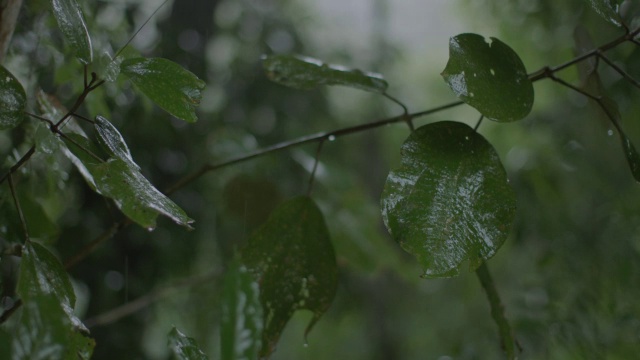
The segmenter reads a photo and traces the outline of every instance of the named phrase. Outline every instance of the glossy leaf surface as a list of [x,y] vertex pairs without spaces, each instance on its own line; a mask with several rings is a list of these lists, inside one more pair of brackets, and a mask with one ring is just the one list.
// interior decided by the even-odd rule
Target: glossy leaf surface
[[449,46],[449,60],[444,70],[441,74],[456,96],[479,111],[487,118],[501,122],[509,122],[519,120],[528,115],[532,107],[534,99],[533,85],[519,56],[508,46],[496,38],[491,38],[488,42],[483,36],[468,33],[458,35],[450,39]]
[[619,7],[623,0],[585,0],[598,14],[611,23],[618,26],[622,26],[621,18],[618,12]]
[[475,270],[482,262],[492,257],[504,242],[509,234],[515,215],[516,201],[514,192],[510,186],[504,169],[496,152],[486,140],[465,124],[454,122],[439,122],[418,128],[401,147],[401,167],[389,173],[382,196],[382,215],[387,228],[394,239],[403,249],[416,257],[423,268],[425,277],[445,277],[457,275],[463,262],[469,260],[471,270]]
[[263,66],[269,79],[277,83],[293,88],[306,90],[313,89],[322,85],[342,85],[367,91],[380,93],[384,93],[388,86],[387,82],[378,74],[365,72],[355,69],[348,69],[341,66],[328,65],[316,59],[307,57],[288,55],[273,55],[264,57]]
[[199,105],[201,98],[201,92],[205,86],[204,82],[195,75],[174,62],[160,58],[133,58],[124,60],[121,64],[121,73],[125,75],[148,97],[160,107],[177,118],[190,122],[196,122],[195,107]]
[[70,281],[67,274],[58,259],[44,247],[28,240],[23,248],[19,279],[16,291],[20,296],[23,302],[23,313],[15,333],[13,344],[14,358],[23,359],[34,359],[75,358],[86,359],[90,358],[94,345],[93,340],[86,337],[82,333],[88,333],[87,329],[74,314],[75,295]]
[[118,208],[129,218],[145,228],[151,230],[155,228],[157,215],[166,216],[178,224],[190,228],[192,221],[180,207],[154,187],[133,165],[120,159],[111,159],[106,162],[89,168],[95,182],[98,193],[114,200]]
[[24,246],[20,268],[20,275],[17,290],[18,293],[24,301],[28,301],[31,297],[43,294],[52,294],[59,302],[62,308],[74,326],[83,331],[88,331],[82,323],[73,313],[73,309],[75,305],[75,294],[67,273],[60,262],[49,250],[35,242],[27,241]]
[[168,345],[177,359],[182,360],[207,360],[208,358],[200,349],[197,343],[194,339],[187,336],[174,327],[173,327],[168,336]]
[[329,307],[335,295],[337,283],[337,269],[335,254],[324,218],[314,201],[307,197],[297,197],[280,205],[266,222],[250,236],[249,242],[242,252],[242,259],[246,266],[257,276],[260,287],[260,299],[263,310],[263,329],[261,357],[268,357],[275,349],[278,340],[287,322],[296,310],[305,309],[312,311],[314,315],[306,330],[306,334]]
[[260,302],[258,285],[254,278],[238,260],[234,259],[230,263],[224,280],[222,297],[223,301],[222,307],[221,334],[221,360],[248,360],[257,359],[261,344],[263,313]]
[[139,167],[133,160],[129,149],[124,139],[116,127],[111,124],[107,119],[101,116],[97,116],[95,120],[95,128],[97,132],[99,142],[110,155],[128,163],[134,168],[139,169]]
[[74,51],[77,58],[84,64],[90,64],[93,60],[93,52],[91,40],[84,18],[81,8],[75,0],[51,0],[52,9],[58,25],[66,40]]
[[0,65],[0,130],[6,130],[14,128],[21,123],[24,118],[24,113],[26,105],[26,97],[25,90],[19,82],[7,69]]

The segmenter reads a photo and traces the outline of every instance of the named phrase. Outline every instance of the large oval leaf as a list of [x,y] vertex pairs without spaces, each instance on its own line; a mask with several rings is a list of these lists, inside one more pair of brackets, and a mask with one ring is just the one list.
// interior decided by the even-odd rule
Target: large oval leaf
[[335,295],[337,284],[337,268],[334,251],[323,216],[316,204],[309,197],[298,197],[284,203],[275,210],[267,222],[251,235],[249,242],[242,252],[242,260],[251,271],[256,274],[260,285],[260,299],[263,309],[263,328],[261,357],[268,357],[274,350],[281,333],[290,318],[297,309],[306,309],[312,311],[314,316],[307,328],[307,334],[316,322],[329,307]]
[[515,121],[524,118],[530,112],[534,99],[533,85],[519,56],[508,46],[496,38],[491,38],[489,42],[480,35],[467,33],[458,35],[450,39],[449,46],[450,55],[449,60],[442,74],[444,79],[459,98],[479,111],[487,118],[501,122]]
[[273,55],[264,57],[263,65],[266,73],[269,79],[277,83],[293,88],[306,90],[315,88],[321,85],[343,85],[371,92],[384,93],[388,87],[387,83],[380,74],[364,72],[356,69],[348,69],[341,66],[329,65],[324,63],[319,60],[307,57],[288,55]]
[[139,169],[139,166],[134,162],[127,144],[121,134],[113,124],[105,118],[101,116],[97,116],[94,123],[98,137],[98,141],[109,154],[128,163],[134,168]]
[[0,130],[5,130],[15,128],[24,118],[24,113],[26,105],[26,97],[25,90],[19,82],[7,69],[0,65]]
[[71,47],[75,52],[76,57],[84,64],[90,64],[93,60],[93,53],[91,39],[85,23],[81,8],[75,0],[51,0],[53,12],[59,27],[65,38]]
[[515,216],[516,200],[498,156],[492,146],[482,137],[465,124],[454,122],[440,122],[421,127],[414,132],[403,145],[401,152],[402,162],[401,167],[389,173],[382,196],[382,213],[385,224],[394,239],[402,248],[416,257],[424,269],[424,277],[444,277],[457,275],[463,262],[469,260],[471,269],[475,270],[482,262],[492,257],[507,238]]
[[121,73],[125,75],[148,97],[160,107],[177,118],[194,123],[197,119],[194,108],[199,105],[201,98],[201,91],[205,87],[205,83],[192,73],[172,61],[161,58],[131,58],[124,60],[121,64]]
[[585,0],[598,14],[611,23],[617,26],[622,26],[622,20],[620,15],[618,11],[619,7],[623,0]]

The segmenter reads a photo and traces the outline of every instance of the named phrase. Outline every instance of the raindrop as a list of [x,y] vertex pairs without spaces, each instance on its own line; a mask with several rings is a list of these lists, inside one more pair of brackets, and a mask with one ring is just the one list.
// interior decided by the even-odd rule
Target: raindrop
[[328,141],[334,141],[336,140],[336,136],[332,135],[328,136]]
[[490,72],[492,76],[495,76],[495,72],[494,69],[490,69]]
[[469,141],[467,140],[469,140],[469,136],[465,136],[465,140]]
[[609,129],[607,132],[608,136],[612,136],[613,134],[613,130]]
[[309,346],[307,341],[305,341],[303,345],[305,348],[308,348]]

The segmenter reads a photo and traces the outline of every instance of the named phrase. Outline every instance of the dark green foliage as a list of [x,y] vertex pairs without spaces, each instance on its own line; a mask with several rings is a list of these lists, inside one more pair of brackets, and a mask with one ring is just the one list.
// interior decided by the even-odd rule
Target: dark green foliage
[[287,201],[276,208],[267,222],[252,234],[247,245],[242,252],[242,260],[251,271],[255,273],[260,285],[260,298],[263,310],[263,328],[261,357],[268,357],[275,349],[278,340],[286,324],[296,310],[305,309],[312,311],[314,315],[306,330],[307,334],[330,305],[335,295],[337,284],[337,268],[334,251],[323,216],[316,204],[309,197],[300,197]]
[[450,39],[449,46],[449,60],[446,67],[442,73],[444,79],[459,98],[474,107],[486,117],[499,122],[509,122],[519,120],[528,115],[533,104],[534,98],[533,86],[520,57],[508,46],[499,40],[493,37],[488,40],[477,34],[460,34]]
[[24,118],[24,112],[26,104],[26,96],[25,91],[22,86],[12,74],[7,69],[0,65],[0,130],[6,130],[11,129],[19,125]]
[[384,93],[388,86],[387,82],[378,74],[364,72],[354,69],[348,69],[341,66],[330,65],[313,58],[288,55],[270,55],[263,58],[263,65],[267,76],[273,81],[286,86],[304,90],[308,90],[316,88],[321,85],[342,85],[373,92]]
[[178,360],[207,360],[208,358],[199,348],[197,342],[192,338],[185,335],[175,327],[173,327],[168,336],[168,344],[173,353]]
[[494,255],[509,235],[515,215],[516,199],[498,155],[488,142],[467,125],[454,122],[439,122],[418,128],[402,146],[401,167],[390,172],[382,196],[382,212],[385,224],[392,236],[402,248],[416,257],[424,269],[424,277],[444,277],[457,275],[463,262],[469,260],[472,271]]

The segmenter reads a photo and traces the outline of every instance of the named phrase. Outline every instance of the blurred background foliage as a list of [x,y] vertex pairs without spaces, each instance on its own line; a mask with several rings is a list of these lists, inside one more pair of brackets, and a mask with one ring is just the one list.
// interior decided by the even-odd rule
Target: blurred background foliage
[[[508,2],[492,0],[413,2],[386,0],[312,3],[289,0],[184,0],[168,3],[143,29],[132,43],[138,53],[175,60],[207,82],[197,124],[186,124],[174,119],[135,94],[125,81],[107,84],[88,99],[81,112],[88,117],[104,115],[120,128],[144,174],[161,190],[206,163],[217,163],[283,140],[396,115],[401,109],[378,96],[344,88],[298,91],[270,83],[262,73],[260,55],[274,53],[300,53],[335,63],[384,73],[391,86],[389,91],[417,112],[455,99],[438,74],[446,63],[448,38],[463,31],[498,37],[516,50],[530,71],[575,57],[574,27],[581,25],[590,32],[596,45],[619,36],[620,31],[602,20],[581,1],[520,0]],[[628,359],[637,356],[640,344],[640,188],[629,172],[619,141],[606,117],[583,97],[548,81],[535,83],[536,101],[530,117],[513,124],[484,123],[479,131],[497,148],[518,196],[518,219],[510,239],[489,263],[525,359]],[[498,335],[485,296],[472,272],[452,279],[422,280],[416,262],[393,243],[382,225],[378,201],[388,170],[399,162],[399,147],[409,131],[397,125],[336,139],[323,147],[313,195],[324,212],[338,256],[340,282],[335,302],[310,335],[305,348],[302,332],[312,314],[296,313],[283,335],[273,359],[485,359],[501,357]],[[130,225],[70,271],[78,297],[78,313],[91,325],[91,334],[96,340],[95,359],[168,359],[167,334],[174,325],[196,340],[212,359],[219,358],[220,279],[228,262],[279,202],[305,192],[317,146],[307,145],[215,171],[171,196],[197,223],[191,233],[163,219],[153,233]],[[121,218],[116,208],[92,192],[61,156],[38,154],[20,174],[18,186],[32,236],[54,249],[65,260]],[[31,97],[30,108],[36,109],[34,94],[40,89],[70,105],[82,87],[81,66],[68,56],[45,0],[25,3],[5,66],[21,80]],[[114,53],[161,3],[156,0],[82,1],[97,53]],[[636,121],[640,92],[601,64],[602,81],[622,112],[624,129],[635,143],[640,145],[640,124]],[[30,118],[26,126],[0,134],[0,151],[5,169],[14,164],[36,138],[39,124]],[[105,319],[102,314],[185,278],[192,279],[126,317]],[[17,217],[4,186],[1,195],[4,222],[0,234],[4,246],[23,242]],[[630,43],[608,53],[615,62],[640,79],[640,48]],[[419,120],[419,125],[440,120],[475,122],[479,114],[469,108],[458,108]],[[3,302],[12,299],[16,262],[2,258]],[[576,85],[582,82],[575,66],[559,74]],[[197,274],[214,274],[201,281]]]

